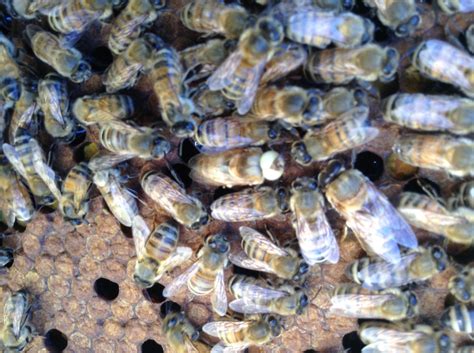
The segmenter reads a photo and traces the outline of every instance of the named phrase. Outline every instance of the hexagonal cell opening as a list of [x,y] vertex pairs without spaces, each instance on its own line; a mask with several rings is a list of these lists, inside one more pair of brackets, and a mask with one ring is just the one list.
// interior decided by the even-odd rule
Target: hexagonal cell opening
[[165,301],[166,299],[167,298],[163,296],[163,291],[165,287],[159,283],[156,283],[151,287],[143,290],[143,294],[147,300],[148,300],[154,303],[161,303]]
[[376,154],[369,151],[365,151],[358,154],[355,162],[354,167],[360,171],[372,181],[376,181],[382,176],[384,169],[384,163],[382,158]]
[[180,312],[181,310],[181,306],[173,301],[168,300],[160,305],[160,317],[163,319],[168,313],[173,312]]
[[163,353],[164,351],[161,345],[159,344],[155,341],[151,339],[149,339],[142,344],[141,348],[141,352],[144,353]]
[[116,299],[119,294],[119,285],[116,283],[105,278],[98,278],[94,283],[94,289],[98,296],[103,299],[106,300],[110,301]]
[[361,353],[363,346],[364,348],[364,344],[360,339],[360,338],[355,330],[343,336],[342,342],[344,349],[348,349],[350,353]]
[[306,350],[302,353],[319,353],[319,352],[313,349],[308,349],[310,350]]
[[429,193],[435,193],[435,195],[440,195],[441,190],[438,184],[426,178],[416,178],[411,180],[404,186],[403,191],[406,191],[413,192],[430,196],[433,196]]
[[44,343],[45,347],[50,351],[48,352],[57,353],[61,352],[65,350],[68,344],[68,340],[66,335],[60,331],[56,329],[50,329],[46,334],[44,338]]

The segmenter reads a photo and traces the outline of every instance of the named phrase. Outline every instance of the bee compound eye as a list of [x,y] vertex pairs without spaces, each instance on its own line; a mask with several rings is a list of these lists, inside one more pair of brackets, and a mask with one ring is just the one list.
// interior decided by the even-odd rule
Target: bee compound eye
[[409,302],[412,306],[417,305],[418,301],[416,296],[413,294],[411,294],[409,298]]
[[191,340],[194,341],[198,340],[200,335],[199,332],[200,331],[195,330],[197,331],[194,331],[191,337]]
[[306,263],[304,262],[300,264],[299,273],[301,274],[305,274],[307,273],[309,269],[309,265]]
[[300,303],[301,306],[304,307],[308,306],[309,302],[307,295],[305,295],[305,294],[301,296]]

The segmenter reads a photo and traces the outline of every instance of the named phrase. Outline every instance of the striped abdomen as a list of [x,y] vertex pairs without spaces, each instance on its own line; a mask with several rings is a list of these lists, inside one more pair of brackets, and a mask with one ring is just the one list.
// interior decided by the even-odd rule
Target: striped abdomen
[[268,264],[272,263],[272,262],[277,256],[261,249],[253,239],[250,239],[252,238],[248,236],[243,238],[241,244],[244,251],[247,255],[249,257],[258,261],[260,261]]
[[474,181],[469,181],[462,184],[461,185],[459,191],[459,202],[460,202],[458,206],[463,206],[471,208],[474,208]]
[[82,193],[81,197],[79,199],[83,200],[86,196],[92,181],[92,173],[88,166],[87,162],[81,162],[72,168],[65,179],[62,185],[62,192],[65,193],[75,194]]
[[180,98],[182,91],[182,86],[183,72],[177,52],[171,48],[163,48],[158,52],[154,58],[154,63],[151,75],[154,82],[154,91],[160,102],[161,108],[165,110],[167,109],[169,105],[174,106],[180,105]]
[[195,0],[185,6],[181,12],[181,20],[184,25],[188,28],[195,31],[200,32],[213,32],[218,30],[218,24],[216,19],[220,7],[218,2],[208,1]]
[[223,88],[222,92],[225,97],[231,100],[240,100],[243,96],[249,82],[252,76],[255,76],[254,64],[251,63],[244,59],[243,59],[241,63],[237,68],[233,74],[232,79],[229,84]]
[[133,135],[130,131],[117,129],[113,126],[109,125],[105,125],[101,128],[100,135],[100,141],[103,146],[107,149],[113,152],[119,153],[120,152],[127,152],[132,144]]
[[306,70],[310,77],[312,79],[317,82],[324,82],[342,84],[347,83],[353,79],[357,69],[354,65],[350,65],[351,69],[345,66],[348,62],[349,64],[353,58],[354,53],[350,50],[344,49],[326,49],[326,50],[313,53],[310,57],[306,66]]
[[145,246],[145,250],[147,255],[158,261],[162,261],[168,258],[175,249],[177,245],[179,236],[179,230],[176,221],[169,220],[164,223],[160,224],[151,234],[148,239]]
[[66,34],[74,32],[82,32],[88,24],[92,23],[93,21],[101,16],[103,10],[94,10],[90,8],[88,10],[88,2],[96,2],[93,0],[71,0],[69,1],[64,1],[50,11],[48,15],[48,21],[51,27],[54,31]]
[[444,327],[451,329],[456,332],[463,333],[473,333],[474,331],[473,322],[474,324],[474,308],[469,308],[463,304],[456,304],[448,308],[443,314],[441,318],[441,322]]

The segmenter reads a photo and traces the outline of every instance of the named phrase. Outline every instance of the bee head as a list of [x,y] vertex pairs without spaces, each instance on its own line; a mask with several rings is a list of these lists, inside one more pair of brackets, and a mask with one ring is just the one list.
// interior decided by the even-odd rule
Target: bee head
[[354,0],[342,0],[342,4],[344,9],[347,10],[351,10],[354,5]]
[[217,234],[207,238],[206,241],[207,246],[213,250],[213,251],[224,254],[228,252],[230,249],[230,245],[228,240],[226,236],[222,234]]
[[332,182],[335,178],[345,170],[344,165],[344,163],[340,160],[335,160],[329,161],[329,164],[322,170],[318,176],[318,183],[320,187],[324,189],[328,184]]
[[293,181],[292,186],[292,190],[296,191],[301,190],[308,189],[312,191],[317,189],[317,182],[314,178],[304,177],[300,177]]
[[156,274],[156,270],[153,265],[152,267],[150,262],[143,259],[138,259],[135,265],[135,270],[133,276],[134,282],[142,288],[149,288],[153,286],[155,282]]
[[373,40],[373,36],[375,28],[374,24],[369,19],[365,18],[364,18],[363,22],[364,26],[364,32],[363,36],[361,40],[361,45],[367,44]]
[[397,71],[399,63],[399,54],[397,50],[393,48],[389,47],[386,50],[382,69],[382,73],[380,79],[380,81],[385,82],[387,82],[392,81]]
[[183,312],[172,312],[167,314],[164,320],[164,325],[167,329],[171,329],[182,323],[185,319],[185,316]]
[[292,279],[295,281],[299,281],[303,279],[304,275],[305,276],[309,269],[309,265],[305,262],[304,261],[300,261],[297,273],[294,275]]
[[320,120],[320,116],[323,109],[323,103],[319,95],[315,92],[311,92],[308,94],[309,98],[305,108],[303,112],[303,118],[304,122],[308,125],[316,125]]
[[421,23],[421,16],[418,14],[416,14],[411,17],[405,22],[399,25],[395,30],[395,34],[400,37],[404,37],[409,35],[413,33],[418,28]]
[[87,81],[92,75],[92,71],[91,67],[89,63],[83,60],[81,60],[74,71],[71,75],[71,80],[76,83],[81,83]]
[[194,135],[197,129],[196,122],[195,124],[194,120],[190,119],[191,120],[185,120],[179,121],[172,126],[171,129],[172,133],[178,137],[183,138],[195,136]]
[[272,315],[269,315],[264,318],[265,322],[266,321],[270,328],[272,335],[272,336],[277,337],[280,335],[281,331],[281,326],[280,322],[277,317],[276,317]]
[[276,196],[279,207],[282,213],[288,212],[290,208],[289,203],[289,194],[287,189],[283,187],[279,187],[276,191]]
[[447,267],[448,261],[446,253],[441,247],[437,246],[433,246],[431,249],[431,255],[434,262],[437,270],[440,272],[444,271]]
[[166,154],[171,150],[171,146],[169,142],[161,136],[156,136],[153,141],[153,145],[151,155],[152,153],[153,158],[163,158],[165,154]]
[[267,135],[271,140],[273,140],[277,139],[280,135],[281,131],[281,127],[279,123],[277,122],[273,122],[275,123],[269,123],[269,125]]
[[[165,44],[163,40],[159,37],[156,35],[152,33],[146,33],[143,37],[146,43],[152,48],[156,50],[158,50],[162,48]],[[163,3],[164,5],[164,1],[158,0],[154,2],[157,3]]]
[[305,143],[302,141],[297,142],[293,143],[291,150],[291,154],[294,160],[298,163],[305,166],[310,164],[312,160],[311,156],[307,151]]
[[39,204],[47,206],[52,207],[56,206],[56,201],[55,197],[51,194],[50,195],[46,195],[41,197],[40,196],[38,202]]
[[280,22],[270,17],[263,17],[257,21],[256,26],[261,35],[271,44],[269,45],[275,46],[279,44],[283,41],[284,35],[283,27]]
[[279,179],[282,175],[284,171],[285,163],[282,155],[275,151],[268,151],[263,153],[260,159],[260,167],[262,171],[263,177],[267,180],[273,181]]
[[358,107],[362,106],[364,107],[368,106],[368,98],[367,93],[363,90],[359,88],[358,88],[354,90],[353,96],[356,103],[355,105]]
[[209,217],[206,210],[202,206],[201,212],[201,216],[198,221],[194,223],[191,225],[191,229],[196,230],[197,230],[203,226],[205,226],[209,221]]
[[15,102],[20,98],[21,94],[21,86],[19,82],[15,79],[11,77],[6,77],[0,80],[0,94],[6,101]]
[[451,339],[446,333],[442,332],[439,334],[438,341],[438,345],[440,348],[440,353],[447,353],[452,351],[452,344]]
[[415,317],[418,314],[419,310],[419,305],[417,296],[413,292],[409,291],[408,290],[405,294],[407,301],[408,305],[407,314],[407,318],[411,318]]
[[463,276],[462,275],[458,275],[451,278],[449,284],[450,289],[452,293],[456,298],[457,299],[462,302],[468,302],[471,300],[471,296],[466,284],[466,282]]
[[151,0],[150,2],[153,7],[157,10],[164,8],[166,5],[166,1],[164,0]]
[[296,310],[296,313],[299,315],[303,314],[309,304],[309,299],[307,295],[302,291],[299,291],[298,294],[299,298],[298,299],[298,306]]

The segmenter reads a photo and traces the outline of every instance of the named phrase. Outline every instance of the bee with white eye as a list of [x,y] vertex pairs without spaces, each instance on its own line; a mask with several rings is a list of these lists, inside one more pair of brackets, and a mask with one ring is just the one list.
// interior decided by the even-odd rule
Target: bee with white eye
[[260,85],[275,81],[286,76],[298,68],[304,65],[308,58],[308,54],[306,50],[302,45],[295,43],[290,43],[282,42],[275,50],[274,54],[266,64],[260,81]]
[[224,281],[224,269],[228,263],[228,255],[230,248],[229,240],[222,234],[215,234],[206,238],[204,245],[198,253],[196,262],[191,266],[182,274],[174,279],[164,288],[163,295],[168,298],[174,296],[185,284],[191,293],[197,296],[207,295],[212,293],[211,301],[214,312],[223,317],[227,311],[227,296]]
[[89,210],[89,194],[92,182],[92,172],[89,168],[87,162],[81,162],[71,169],[64,180],[62,186],[61,198],[59,203],[59,207],[66,220],[70,221],[74,225],[78,225],[82,224]]
[[474,333],[474,308],[466,306],[465,304],[460,304],[458,303],[446,309],[442,315],[440,320],[441,326],[445,328],[453,331],[459,333],[467,333],[471,334]]
[[325,215],[324,198],[317,188],[317,183],[315,179],[306,177],[300,177],[292,183],[290,203],[290,208],[292,212],[292,225],[295,230],[301,252],[304,259],[310,266],[323,262],[336,263],[339,261],[339,247],[332,229]]
[[374,29],[373,23],[367,19],[349,12],[337,13],[320,11],[316,9],[302,7],[301,10],[296,9],[289,17],[286,27],[286,36],[293,41],[323,49],[333,43],[336,47],[349,48],[354,48],[368,43],[372,41]]
[[72,111],[77,120],[86,125],[90,125],[98,123],[105,123],[116,120],[123,120],[131,117],[135,110],[132,98],[126,95],[110,94],[98,94],[80,97],[73,103]]
[[465,210],[467,212],[471,212],[474,208],[474,180],[461,183],[455,192],[448,200],[448,208],[453,211],[459,210],[461,211]]
[[430,39],[419,44],[414,53],[412,59],[412,66],[416,69],[424,76],[428,78],[452,85],[456,87],[469,97],[474,98],[474,57],[468,53],[446,42],[435,39]]
[[378,255],[390,264],[397,264],[401,259],[400,247],[414,249],[418,247],[417,239],[412,229],[389,201],[385,195],[378,190],[372,182],[356,169],[345,170],[341,161],[333,160],[328,165],[318,176],[318,183],[329,202],[346,221],[346,226],[353,231],[362,246],[369,255]]
[[258,20],[254,26],[246,30],[240,37],[237,49],[230,54],[227,58],[212,75],[207,82],[211,90],[221,90],[225,96],[236,103],[239,114],[245,114],[250,110],[266,64],[272,57],[283,40],[283,27],[279,21],[269,17],[263,17]]
[[474,132],[474,103],[472,100],[455,96],[412,94],[405,94],[399,93],[390,96],[383,101],[384,120],[390,122],[413,129],[427,131],[447,131],[456,134],[468,134]]
[[320,51],[311,54],[305,68],[305,70],[309,78],[316,82],[339,84],[346,84],[355,79],[369,82],[379,80],[383,82],[387,82],[393,80],[397,71],[399,60],[399,54],[396,49],[389,47],[384,48],[375,44],[365,44],[367,45],[352,49],[339,48]]
[[296,251],[290,248],[283,249],[275,244],[269,239],[260,233],[253,229],[248,227],[240,227],[239,230],[242,240],[241,244],[242,249],[239,253],[229,255],[230,261],[235,265],[252,270],[265,272],[273,274],[280,278],[300,282],[305,276],[309,269],[308,264],[302,259],[298,255]]
[[131,42],[139,37],[143,27],[153,22],[157,18],[159,10],[164,7],[164,0],[130,0],[125,8],[112,20],[110,34],[108,40],[108,47],[113,53],[118,55],[124,51],[128,47]]
[[423,168],[439,171],[444,171],[449,174],[458,177],[462,177],[474,175],[474,140],[445,134],[416,134],[412,133],[400,136],[394,143],[393,150],[398,159],[410,165]]
[[428,248],[420,247],[415,251],[409,251],[401,255],[400,263],[394,264],[388,263],[380,259],[370,258],[362,258],[350,264],[346,269],[346,276],[355,282],[370,290],[378,290],[390,288],[400,287],[407,284],[419,282],[427,280],[446,269],[449,263],[446,253],[443,249],[437,246],[433,246]]
[[467,0],[437,0],[437,3],[439,7],[440,7],[442,11],[448,14],[461,13],[468,13],[474,11],[474,3],[471,2],[473,1]]
[[277,216],[289,210],[288,197],[289,196],[287,190],[283,188],[274,188],[266,186],[262,186],[254,189],[248,189],[222,196],[213,202],[210,207],[212,212],[212,217],[218,220],[230,222],[240,222],[261,220]]
[[433,233],[442,235],[451,241],[459,244],[470,245],[474,242],[474,219],[469,219],[462,214],[457,212],[448,210],[434,198],[420,194],[411,192],[403,192],[400,197],[397,209],[411,225],[428,231]]
[[269,314],[271,313],[283,316],[300,315],[305,312],[309,304],[309,299],[303,290],[288,285],[282,286],[277,289],[266,286],[255,278],[242,275],[234,275],[229,280],[229,289],[236,299],[230,302],[229,306],[233,311],[246,314]]
[[395,1],[391,0],[364,0],[365,4],[377,10],[377,17],[383,24],[393,30],[397,36],[402,37],[408,36],[414,33],[421,24],[421,17],[418,12],[416,6],[416,2],[413,0],[399,0]]
[[84,60],[83,55],[79,51],[63,41],[57,36],[49,32],[43,30],[38,26],[30,24],[26,28],[26,32],[31,44],[32,49],[36,57],[56,70],[60,75],[69,79],[75,83],[81,83],[88,80],[92,74],[90,64]]
[[13,262],[13,249],[9,248],[0,248],[0,270],[3,269]]
[[403,291],[399,289],[389,289],[379,292],[373,292],[365,290],[358,286],[345,284],[346,285],[339,285],[335,290],[331,300],[330,315],[335,316],[376,319],[382,319],[392,321],[398,321],[406,319],[411,319],[418,315],[419,309],[419,304],[417,296],[411,291]]
[[161,207],[164,211],[175,219],[179,223],[192,229],[196,230],[208,223],[209,219],[207,212],[200,200],[192,196],[187,194],[184,188],[176,182],[168,177],[156,172],[150,171],[141,177],[141,185],[146,194]]
[[466,304],[474,302],[474,268],[468,265],[463,268],[457,275],[451,277],[449,281],[448,286],[450,293],[454,296],[456,300]]
[[220,338],[220,342],[215,345],[211,352],[241,352],[250,346],[263,346],[280,335],[282,327],[279,319],[272,315],[259,315],[247,318],[243,321],[216,321],[207,323],[203,327],[203,331],[209,335]]
[[381,322],[365,322],[360,325],[359,333],[360,339],[367,345],[363,348],[363,352],[372,353],[398,352],[415,353],[452,353],[454,349],[454,343],[446,333],[442,331],[435,331],[432,327],[424,325],[417,325],[412,328],[398,325]]
[[15,103],[20,98],[21,92],[21,72],[19,67],[15,60],[16,54],[16,49],[13,43],[4,35],[0,33],[0,96],[10,105]]
[[199,341],[199,331],[194,327],[186,316],[184,312],[176,312],[170,311],[165,317],[163,321],[162,330],[167,339],[167,343],[170,347],[170,350],[175,353],[209,353],[209,347],[203,343]]
[[270,151],[264,152],[260,147],[250,147],[235,150],[231,150],[213,154],[199,154],[193,157],[188,163],[191,170],[190,176],[194,180],[205,185],[211,185],[232,187],[236,185],[257,185],[261,184],[266,180],[274,181],[279,179],[283,175],[285,165],[283,157],[275,151]]
[[145,159],[161,159],[170,151],[171,147],[170,143],[155,130],[147,127],[138,127],[132,126],[120,121],[110,121],[101,125],[100,136],[100,142],[106,149],[117,154],[130,155]]
[[369,111],[367,107],[357,107],[343,114],[338,118],[320,129],[307,132],[301,141],[293,143],[291,153],[296,162],[303,165],[308,165],[313,162],[326,160],[337,154],[357,147],[367,143],[377,137],[379,130],[375,127],[373,127],[368,119]]

